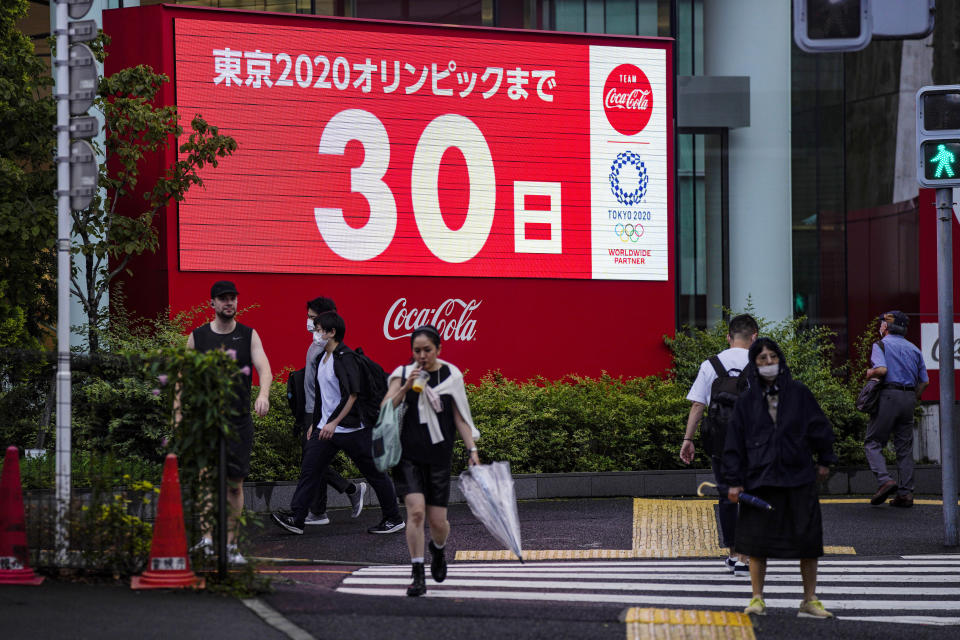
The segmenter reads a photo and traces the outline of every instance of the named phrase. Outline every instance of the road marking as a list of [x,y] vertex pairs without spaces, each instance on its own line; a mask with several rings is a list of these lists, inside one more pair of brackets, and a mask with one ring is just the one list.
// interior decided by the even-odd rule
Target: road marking
[[[868,504],[870,499],[869,497],[864,497],[862,498],[838,498],[820,499],[821,504]],[[942,505],[943,504],[942,500],[932,499],[914,499],[913,505]],[[870,505],[873,506],[881,506],[879,505]],[[958,505],[960,505],[960,501],[958,501]]]
[[855,621],[878,622],[891,622],[909,624],[915,624],[945,626],[960,625],[960,617],[917,616],[894,616],[890,617],[874,616],[844,616],[840,619]]
[[[722,609],[741,612],[752,592],[748,579],[722,572],[714,560],[631,560],[570,562],[452,564],[442,585],[427,577],[428,597],[616,605],[670,609]],[[921,560],[904,557],[881,560],[823,559],[818,576],[818,591],[827,609],[839,617],[884,622],[948,625],[960,625],[960,555],[952,554]],[[404,597],[410,567],[402,565],[361,568],[346,579],[336,591],[353,594]],[[788,615],[795,614],[803,593],[798,560],[771,560],[768,566],[766,603],[771,612],[781,608]],[[690,638],[725,636],[699,631]]]
[[265,574],[290,574],[321,573],[344,574],[350,574],[354,572],[351,570],[328,570],[306,569],[258,569],[258,573]]
[[635,607],[627,610],[624,621],[627,629],[627,640],[644,640],[648,639],[667,640],[680,640],[705,638],[731,640],[751,640],[755,638],[752,622],[746,614],[735,612],[700,610],[640,608]]
[[[430,590],[428,581],[427,597],[459,598],[464,599],[492,599],[534,601],[548,601],[643,605],[665,607],[688,607],[693,606],[740,609],[746,605],[744,597],[711,597],[669,596],[650,594],[609,594],[564,592],[552,593],[439,589]],[[830,611],[851,610],[869,610],[960,611],[960,600],[946,600],[919,602],[915,601],[869,599],[865,600],[831,600],[826,606]],[[406,596],[405,588],[388,589],[340,587],[337,592],[361,595]],[[793,599],[764,599],[768,609],[780,609],[797,610],[803,594],[797,592]]]
[[256,598],[240,599],[244,604],[268,624],[282,633],[283,633],[292,640],[316,640],[313,636],[290,621],[277,611],[261,600]]
[[[857,595],[910,596],[960,596],[960,588],[952,587],[937,587],[915,588],[891,586],[882,587],[874,586],[828,586],[818,585],[817,593],[821,595]],[[494,579],[470,578],[448,578],[444,581],[443,586],[460,587],[483,587],[519,589],[566,590],[571,588],[570,581],[522,580],[507,578]],[[688,592],[702,593],[705,587],[701,584],[663,584],[655,582],[606,582],[581,583],[580,588],[590,591],[643,591]],[[347,585],[408,585],[410,577],[347,577],[342,584]],[[740,593],[748,600],[752,590],[749,582],[744,581],[740,584],[722,585],[723,591]],[[764,593],[798,594],[797,587],[792,585],[765,585]]]
[[[719,536],[714,508],[715,499],[699,500],[683,499],[679,500],[633,498],[633,518],[632,549],[524,550],[524,560],[536,561],[545,560],[568,560],[654,558],[711,557],[723,557],[728,551],[718,545]],[[510,550],[458,550],[455,555],[455,561],[515,561],[519,558]],[[855,548],[848,546],[824,546],[824,552],[829,555],[856,555]]]

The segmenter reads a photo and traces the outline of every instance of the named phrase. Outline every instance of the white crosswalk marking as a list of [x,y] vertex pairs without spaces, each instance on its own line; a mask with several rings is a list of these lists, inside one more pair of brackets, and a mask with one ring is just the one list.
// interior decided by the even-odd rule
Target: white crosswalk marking
[[[725,573],[716,560],[616,560],[612,561],[566,561],[521,563],[451,563],[447,579],[440,585],[431,580],[427,571],[428,597],[618,604],[629,606],[742,610],[751,595],[750,579]],[[827,608],[842,619],[941,625],[960,625],[960,553],[936,556],[906,557],[887,559],[821,559],[818,575],[818,596]],[[409,565],[365,567],[349,575],[337,589],[342,593],[404,597],[409,578]],[[797,610],[802,593],[798,561],[769,561],[764,595],[768,610]]]

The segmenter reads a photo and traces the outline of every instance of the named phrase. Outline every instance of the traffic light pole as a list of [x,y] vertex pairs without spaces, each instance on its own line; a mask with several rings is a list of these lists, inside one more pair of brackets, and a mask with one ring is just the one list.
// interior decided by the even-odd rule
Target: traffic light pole
[[940,350],[939,365],[940,432],[941,440],[942,490],[945,534],[944,544],[948,546],[958,546],[958,502],[955,430],[953,417],[955,404],[954,365],[955,354],[953,324],[954,313],[953,304],[953,276],[952,227],[953,221],[952,188],[937,188],[936,193],[938,255],[937,275],[939,339]]
[[55,60],[57,111],[57,223],[58,293],[57,337],[58,358],[57,381],[56,435],[56,501],[57,505],[55,531],[58,559],[63,562],[69,547],[68,530],[68,517],[71,494],[71,383],[70,352],[70,288],[71,266],[71,216],[70,193],[71,189],[70,138],[70,81],[69,58],[70,45],[68,31],[69,8],[66,0],[58,0],[56,7],[56,56]]

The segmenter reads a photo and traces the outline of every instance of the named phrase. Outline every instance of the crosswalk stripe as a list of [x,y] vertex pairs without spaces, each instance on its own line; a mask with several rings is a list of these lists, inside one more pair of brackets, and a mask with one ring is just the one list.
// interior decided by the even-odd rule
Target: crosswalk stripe
[[[567,581],[533,580],[515,580],[472,578],[449,578],[443,583],[444,587],[489,587],[519,589],[528,588],[547,590],[569,590],[574,588],[585,591],[603,590],[638,591],[703,592],[705,586],[697,584],[664,584],[652,582],[638,582],[580,581],[574,585]],[[846,586],[837,587],[820,586],[817,591],[819,595],[880,595],[923,596],[960,596],[960,588],[952,587],[933,587],[921,588],[862,586]],[[409,583],[409,577],[369,577],[352,576],[343,580],[345,585],[377,584],[382,585],[405,585]],[[748,596],[752,593],[750,583],[744,581],[739,584],[710,585],[710,592],[731,592]],[[796,586],[766,585],[764,593],[781,593],[796,594],[797,590]],[[428,586],[441,586],[428,579]]]
[[[749,579],[722,572],[716,560],[662,561],[621,561],[452,564],[442,585],[429,579],[427,597],[524,601],[617,604],[639,607],[742,610],[752,591]],[[843,618],[920,624],[959,625],[960,617],[960,554],[945,554],[925,558],[907,557],[867,560],[823,559],[818,572],[818,594],[827,608]],[[350,594],[404,596],[409,579],[409,565],[363,567],[344,579],[337,591]],[[797,610],[802,596],[799,561],[769,561],[765,594],[768,609]],[[875,615],[880,612],[897,612],[890,615]]]
[[[746,604],[743,597],[730,598],[675,596],[668,596],[645,594],[608,594],[563,592],[546,594],[533,592],[485,591],[447,589],[430,591],[428,587],[427,597],[542,601],[587,602],[640,605],[667,607],[688,607],[695,606],[740,609]],[[923,602],[896,600],[831,600],[824,605],[831,611],[850,610],[862,610],[960,611],[960,600],[940,600]],[[365,595],[380,595],[405,596],[405,588],[389,589],[342,587],[337,592]],[[793,599],[764,599],[768,609],[797,609],[802,596],[798,593]]]

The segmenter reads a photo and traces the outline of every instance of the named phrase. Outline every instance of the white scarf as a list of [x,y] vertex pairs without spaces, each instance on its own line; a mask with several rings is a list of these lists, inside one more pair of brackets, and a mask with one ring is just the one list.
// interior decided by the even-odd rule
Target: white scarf
[[[470,427],[474,440],[479,439],[480,433],[474,424],[465,390],[462,372],[454,365],[438,358],[436,362],[449,367],[450,376],[435,387],[426,386],[424,392],[420,393],[417,405],[419,422],[427,426],[432,444],[436,444],[443,441],[444,437],[440,428],[437,412],[431,406],[428,394],[438,396],[447,394],[452,396],[456,407],[462,417]],[[388,382],[397,379],[403,380],[404,368],[411,365],[399,366],[389,375]]]

